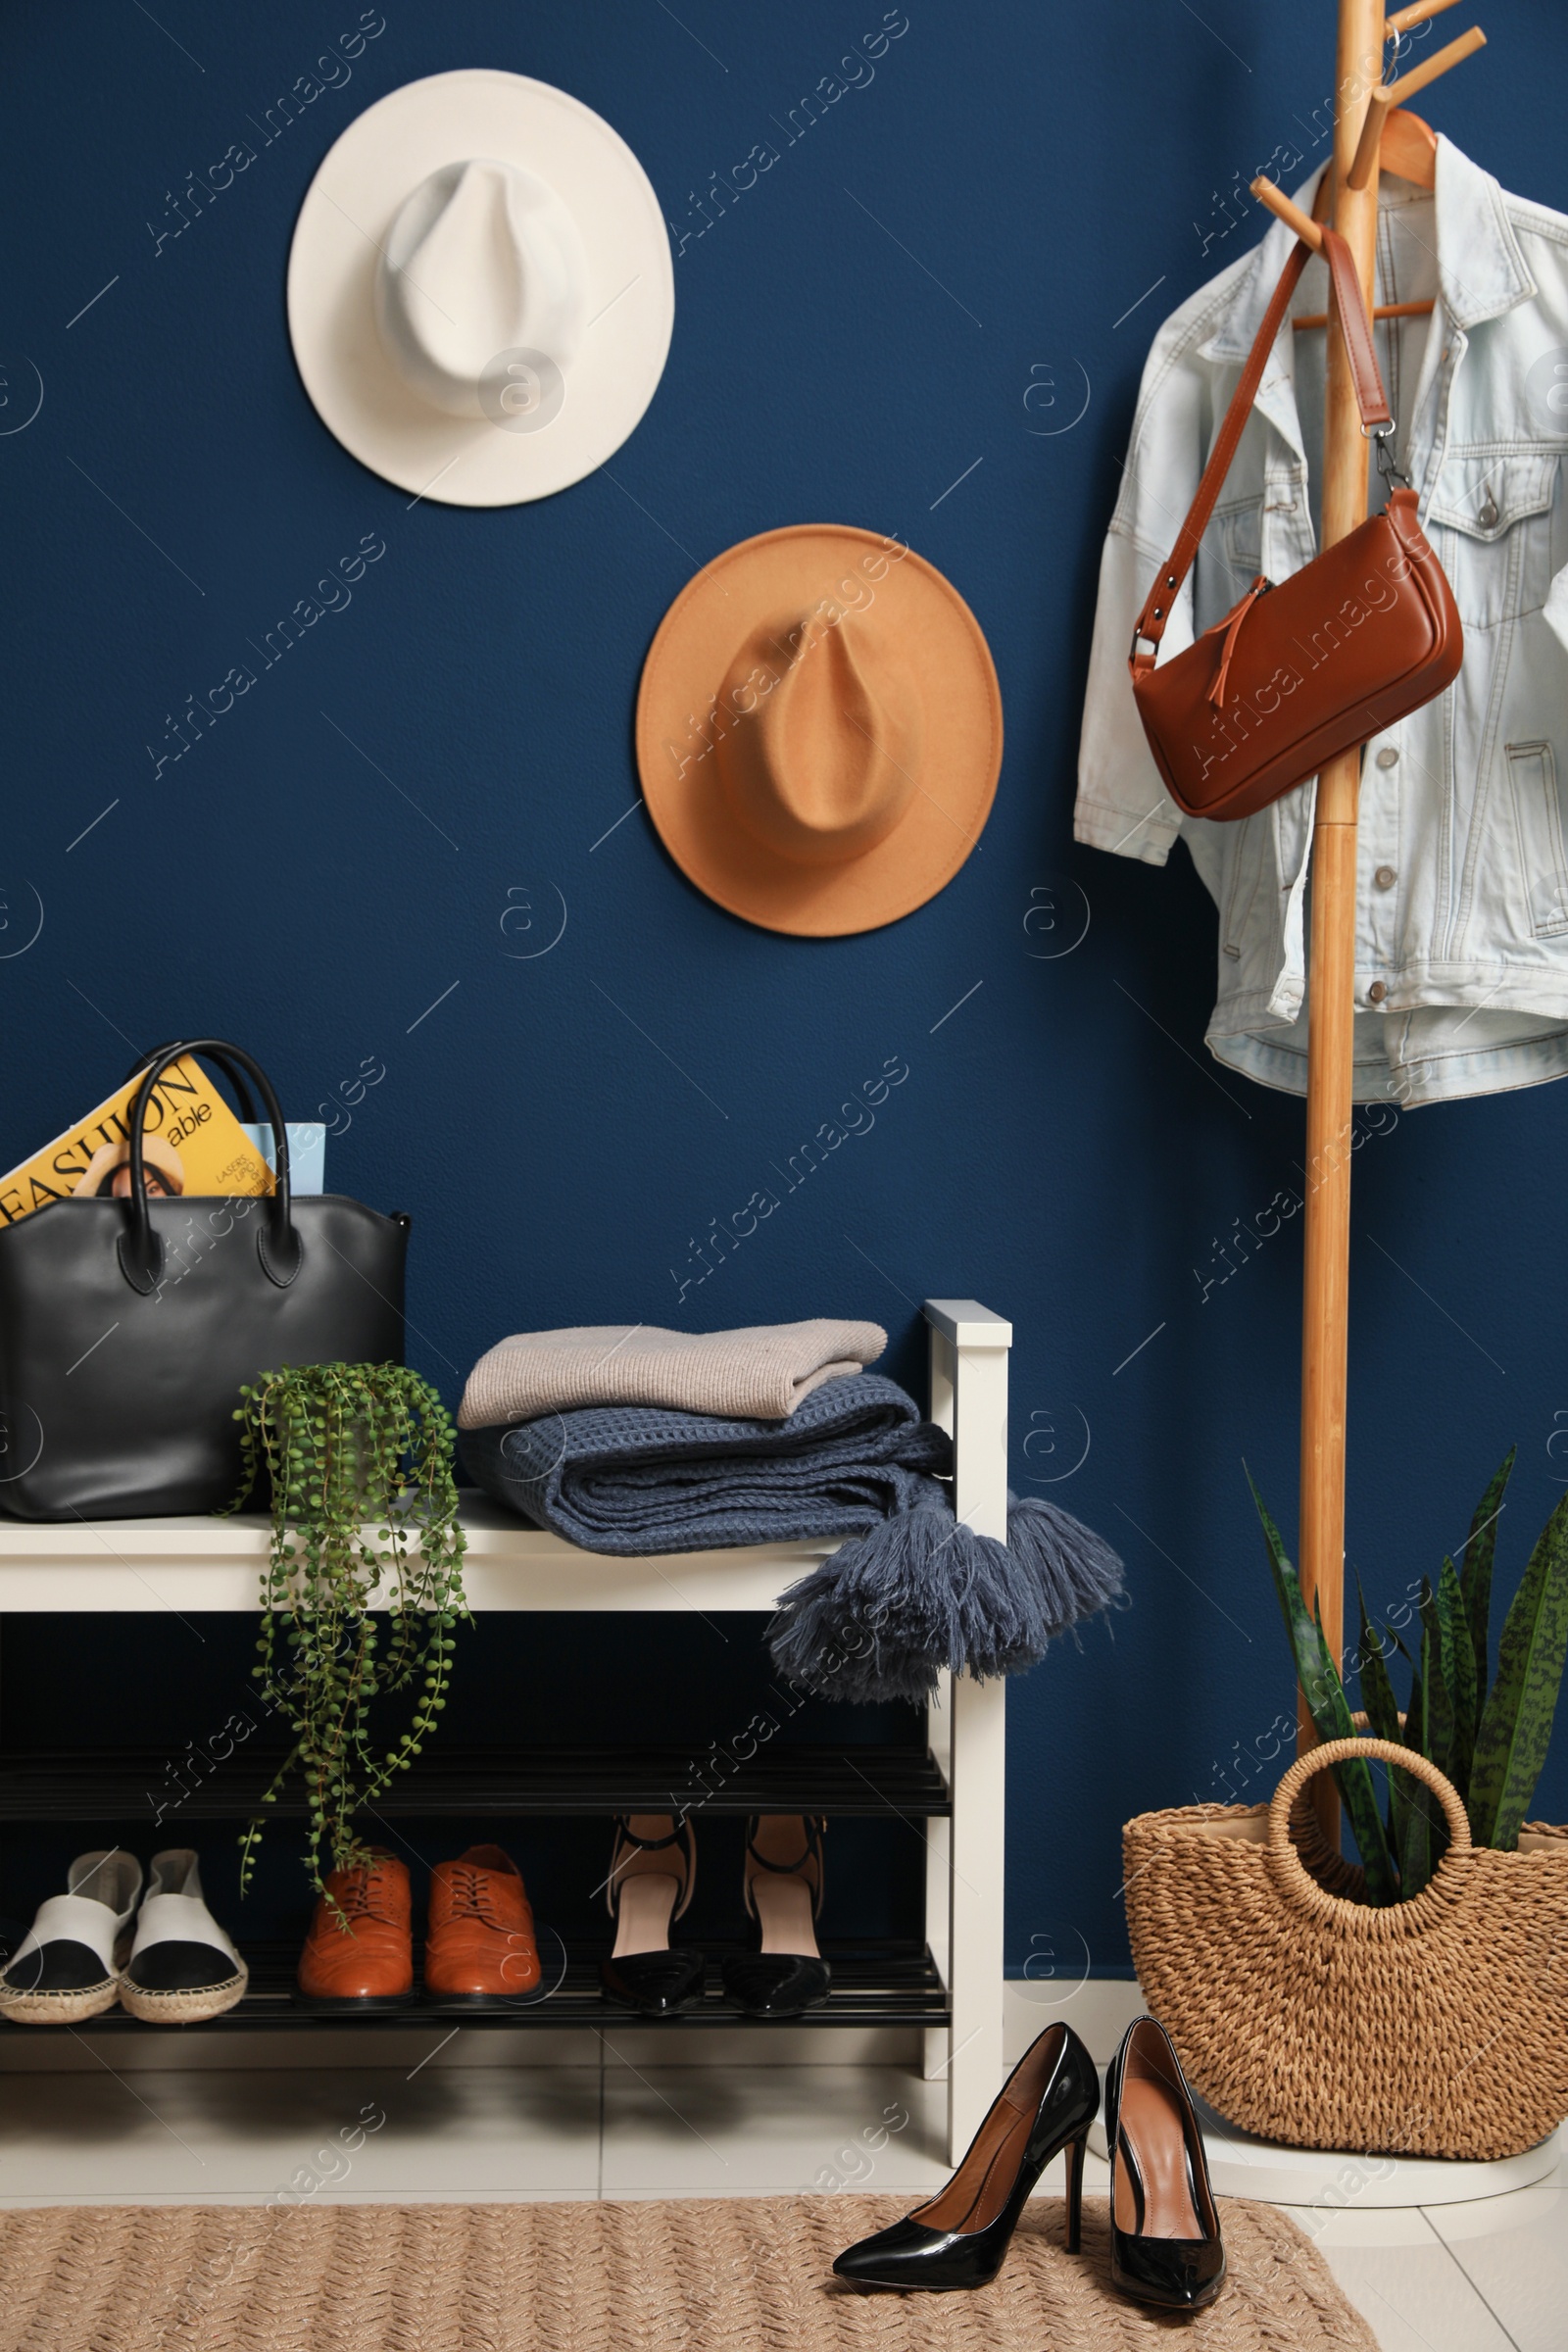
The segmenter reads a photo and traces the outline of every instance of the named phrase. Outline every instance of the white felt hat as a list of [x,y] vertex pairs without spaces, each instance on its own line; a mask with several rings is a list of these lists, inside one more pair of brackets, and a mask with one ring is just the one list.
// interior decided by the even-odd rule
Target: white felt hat
[[306,389],[327,428],[368,467],[411,492],[459,506],[497,506],[544,497],[584,477],[614,452],[640,421],[662,374],[673,322],[673,275],[667,236],[656,192],[630,148],[599,115],[565,92],[521,74],[477,69],[444,73],[400,87],[357,117],[324,157],[302,206],[289,259],[288,315],[294,353]]

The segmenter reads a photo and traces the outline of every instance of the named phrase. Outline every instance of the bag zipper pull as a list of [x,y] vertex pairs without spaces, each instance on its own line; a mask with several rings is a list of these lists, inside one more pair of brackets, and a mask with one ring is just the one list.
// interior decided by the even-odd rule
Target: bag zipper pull
[[1228,670],[1241,626],[1256,601],[1273,587],[1274,583],[1264,575],[1259,574],[1226,619],[1215,626],[1226,628],[1218,668],[1208,691],[1208,700],[1218,708],[1223,709]]

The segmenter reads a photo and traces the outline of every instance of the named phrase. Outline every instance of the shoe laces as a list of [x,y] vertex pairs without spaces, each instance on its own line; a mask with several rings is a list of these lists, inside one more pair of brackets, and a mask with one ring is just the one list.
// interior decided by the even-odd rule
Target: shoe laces
[[447,1880],[454,1917],[474,1919],[493,1929],[505,1932],[506,1924],[496,1915],[491,1884],[493,1874],[476,1865],[458,1863],[451,1866]]
[[361,1868],[346,1874],[344,1883],[331,1890],[338,1909],[349,1920],[369,1919],[396,1929],[399,1924],[385,1904],[388,1882],[383,1872],[369,1868]]

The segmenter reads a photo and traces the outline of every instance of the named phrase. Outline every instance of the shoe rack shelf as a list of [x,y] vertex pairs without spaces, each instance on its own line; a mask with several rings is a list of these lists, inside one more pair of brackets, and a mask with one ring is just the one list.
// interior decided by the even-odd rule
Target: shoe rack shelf
[[[594,2027],[602,2032],[649,2027],[651,2023],[604,1997],[598,1968],[602,1950],[572,1950],[542,1936],[543,1984],[536,1995],[485,2009],[418,1995],[397,2010],[356,2020],[316,2016],[298,2005],[294,1988],[298,1944],[242,1942],[251,1975],[248,1992],[236,2007],[215,2020],[170,2030],[185,2034],[208,2035],[240,2030],[325,2028],[336,2036],[416,2029],[423,2024],[512,2030]],[[753,2019],[724,2003],[718,1968],[726,1946],[705,1938],[709,1961],[707,1991],[700,2005],[650,2029],[662,2033],[721,2029],[787,2034],[798,2021],[811,2026],[920,2027],[945,2036],[952,2020],[948,1994],[927,1948],[892,1940],[836,1945],[829,1937],[822,1946],[835,1978],[829,2000],[800,2021]],[[147,2034],[146,2025],[120,2007],[90,2022],[91,2034]],[[0,2022],[0,2038],[63,2031]]]
[[[692,1809],[710,1816],[769,1811],[860,1816],[946,1817],[951,1809],[947,1781],[932,1755],[878,1743],[841,1747],[796,1744],[760,1753],[713,1788],[693,1778],[690,1750],[653,1747],[446,1748],[399,1776],[392,1809],[398,1818],[592,1816]],[[118,1749],[113,1752],[0,1754],[0,1822],[31,1823],[43,1817],[86,1823],[146,1821],[149,1840],[167,1812],[181,1822],[243,1822],[256,1815],[282,1756],[241,1751],[202,1780],[203,1763],[190,1768],[195,1787],[171,1786],[164,1752]],[[300,1817],[308,1811],[303,1790],[280,1793],[268,1815]]]
[[[926,2076],[948,2082],[950,2137],[955,2162],[978,2127],[1003,2077],[1003,1936],[1005,1685],[946,1678],[928,1709],[928,1755],[875,1746],[778,1747],[689,1801],[710,1812],[806,1811],[902,1818],[917,1824],[926,1845],[925,1943],[825,1946],[836,1980],[828,2004],[799,2022],[923,2027]],[[247,1516],[36,1525],[0,1521],[0,1618],[9,1613],[253,1612],[269,1540],[266,1520]],[[473,1611],[770,1613],[779,1592],[836,1547],[825,1542],[622,1559],[587,1552],[477,1500],[466,1512],[466,1589]],[[692,1779],[689,1753],[652,1748],[495,1748],[432,1754],[399,1786],[399,1813],[458,1815],[667,1810]],[[955,1436],[955,1508],[978,1534],[1005,1538],[1009,1323],[973,1300],[927,1300],[931,1416]],[[153,1819],[167,1760],[116,1755],[0,1756],[0,1821]],[[508,2012],[449,2011],[418,2003],[387,2023],[450,2016],[479,2026],[626,2025],[630,2014],[602,2000],[595,1956],[572,1952],[550,1998]],[[310,2021],[290,1998],[295,1952],[247,1946],[253,1989],[236,2010],[190,2033]],[[244,1818],[263,1780],[261,1756],[206,1777],[178,1808],[182,1821]],[[785,2034],[790,2024],[744,2020],[710,1993],[701,2008],[662,2030],[723,2025]],[[94,2023],[93,2032],[148,2031],[118,2011]]]

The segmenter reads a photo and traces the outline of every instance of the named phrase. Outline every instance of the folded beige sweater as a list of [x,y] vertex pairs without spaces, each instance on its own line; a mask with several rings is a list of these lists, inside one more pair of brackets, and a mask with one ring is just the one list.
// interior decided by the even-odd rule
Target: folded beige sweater
[[721,1416],[783,1420],[808,1392],[826,1381],[859,1372],[883,1354],[887,1333],[873,1323],[823,1319],[692,1335],[651,1326],[578,1327],[509,1337],[482,1355],[468,1379],[458,1416],[459,1427],[470,1429],[535,1419],[547,1411],[615,1403],[652,1405]]

